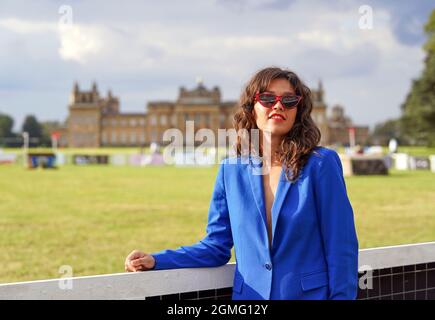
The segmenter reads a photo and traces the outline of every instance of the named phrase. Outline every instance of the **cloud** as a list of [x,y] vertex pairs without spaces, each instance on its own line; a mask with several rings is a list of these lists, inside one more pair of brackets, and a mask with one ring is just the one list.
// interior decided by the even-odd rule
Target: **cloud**
[[43,21],[36,21],[26,20],[15,18],[8,18],[6,19],[0,19],[0,28],[6,29],[15,33],[28,35],[30,34],[50,32],[56,32],[56,25],[52,23]]
[[104,47],[104,42],[103,44],[104,35],[101,29],[97,27],[89,27],[78,25],[65,26],[59,29],[60,46],[59,51],[60,57],[65,60],[75,61],[81,63],[86,63],[90,56],[94,56],[95,57],[103,51]]

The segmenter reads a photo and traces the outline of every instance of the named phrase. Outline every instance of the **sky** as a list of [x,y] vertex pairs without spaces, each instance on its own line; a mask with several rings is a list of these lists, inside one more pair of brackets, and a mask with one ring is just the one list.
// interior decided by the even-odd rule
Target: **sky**
[[435,6],[434,1],[377,1],[335,0],[327,1],[297,0],[203,0],[165,1],[60,1],[48,0],[34,1],[0,0],[0,113],[10,114],[15,120],[15,130],[19,130],[26,114],[35,114],[40,121],[66,120],[69,97],[74,81],[78,81],[80,89],[89,90],[93,81],[97,81],[100,94],[105,95],[109,89],[120,98],[122,112],[145,112],[147,102],[158,100],[176,100],[180,86],[194,88],[199,77],[206,87],[220,86],[224,100],[237,100],[244,85],[257,70],[269,66],[277,66],[293,70],[313,89],[322,81],[329,110],[336,104],[344,106],[346,113],[356,125],[366,125],[372,128],[374,124],[400,116],[400,108],[410,88],[411,81],[420,75],[423,67],[424,52],[422,46],[426,39],[422,28]]

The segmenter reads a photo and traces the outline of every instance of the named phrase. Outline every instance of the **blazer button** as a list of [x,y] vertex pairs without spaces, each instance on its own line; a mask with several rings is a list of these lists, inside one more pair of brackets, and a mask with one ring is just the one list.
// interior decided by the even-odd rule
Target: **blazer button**
[[272,268],[271,264],[267,263],[266,262],[265,267],[266,269],[270,271]]

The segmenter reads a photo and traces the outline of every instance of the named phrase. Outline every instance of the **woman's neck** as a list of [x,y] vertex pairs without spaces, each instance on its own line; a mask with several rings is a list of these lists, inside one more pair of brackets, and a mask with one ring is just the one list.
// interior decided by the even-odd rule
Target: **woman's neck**
[[283,138],[280,136],[273,135],[269,132],[262,132],[260,141],[262,150],[262,155],[264,163],[268,166],[276,166],[281,165],[279,158],[279,151],[281,143]]

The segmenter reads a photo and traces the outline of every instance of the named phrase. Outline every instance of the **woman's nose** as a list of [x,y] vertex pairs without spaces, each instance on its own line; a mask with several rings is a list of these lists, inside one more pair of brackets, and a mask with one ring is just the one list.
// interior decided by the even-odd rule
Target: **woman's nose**
[[279,100],[275,105],[274,104],[273,110],[284,110],[284,108]]

